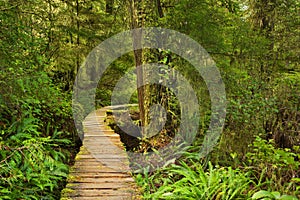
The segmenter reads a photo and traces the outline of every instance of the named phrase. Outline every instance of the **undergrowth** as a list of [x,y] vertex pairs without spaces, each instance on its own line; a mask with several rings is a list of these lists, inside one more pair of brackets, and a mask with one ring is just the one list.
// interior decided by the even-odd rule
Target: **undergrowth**
[[16,77],[3,77],[5,74],[0,74],[0,82],[0,119],[0,199],[60,199],[60,191],[64,186],[70,164],[75,156],[78,138],[75,134],[74,124],[72,118],[70,95],[62,92],[57,86],[53,85],[50,79],[45,73],[39,72],[35,73]]
[[[197,199],[202,200],[211,199],[218,200],[241,199],[270,199],[295,200],[300,197],[299,162],[295,161],[295,157],[300,155],[283,149],[276,149],[272,144],[261,138],[257,137],[254,143],[251,145],[252,151],[247,154],[247,159],[249,163],[245,163],[235,168],[231,167],[215,165],[209,161],[207,165],[204,159],[195,159],[199,155],[196,153],[186,153],[189,157],[184,156],[174,163],[166,167],[150,173],[146,168],[143,173],[135,175],[136,182],[141,187],[144,199]],[[281,181],[283,178],[286,182]],[[283,177],[288,176],[288,178]]]

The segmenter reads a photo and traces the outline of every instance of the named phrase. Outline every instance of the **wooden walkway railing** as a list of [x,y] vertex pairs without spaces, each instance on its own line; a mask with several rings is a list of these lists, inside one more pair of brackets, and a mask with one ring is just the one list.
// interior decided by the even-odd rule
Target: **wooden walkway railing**
[[89,114],[84,121],[83,125],[84,127],[84,134],[83,145],[75,159],[75,164],[71,169],[66,188],[62,192],[61,200],[73,199],[84,200],[104,200],[139,199],[136,190],[136,186],[133,179],[129,173],[129,165],[127,155],[118,135],[105,124],[104,120],[106,115],[106,111],[113,107],[105,107]]

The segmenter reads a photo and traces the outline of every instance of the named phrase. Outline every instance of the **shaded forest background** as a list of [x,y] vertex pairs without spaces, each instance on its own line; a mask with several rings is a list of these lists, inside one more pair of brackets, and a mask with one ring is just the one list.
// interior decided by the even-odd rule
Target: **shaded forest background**
[[[146,50],[142,52],[132,52],[122,56],[111,65],[99,83],[96,98],[97,106],[109,105],[113,88],[120,77],[138,62],[143,63],[151,62],[165,64],[167,77],[172,78],[167,69],[176,69],[186,77],[197,93],[200,104],[201,123],[197,139],[176,164],[157,172],[140,174],[135,177],[143,191],[145,198],[163,199],[183,197],[201,199],[225,199],[225,193],[233,198],[244,199],[260,191],[277,191],[281,194],[300,195],[299,161],[300,157],[300,118],[299,11],[300,6],[298,0],[249,0],[245,1],[233,0],[140,0],[28,0],[1,0],[0,5],[0,183],[0,199],[58,199],[74,157],[80,144],[74,125],[72,114],[72,96],[73,84],[79,68],[90,51],[101,42],[119,32],[138,27],[160,27],[172,29],[188,35],[204,47],[215,61],[225,83],[227,96],[227,113],[225,127],[218,144],[206,159],[197,158],[197,152],[207,129],[211,113],[209,94],[201,76],[196,74],[192,66],[180,57],[170,52],[162,50]],[[162,103],[168,110],[168,130],[160,136],[141,142],[139,152],[164,145],[163,141],[174,136],[179,120],[178,102],[171,91],[155,86],[146,86],[145,90],[143,120],[147,124],[147,107],[154,103]],[[215,174],[216,183],[201,190],[203,181]],[[219,178],[225,184],[223,194],[217,188]],[[212,196],[200,196],[211,189]],[[137,93],[131,100],[136,103],[138,98]],[[234,194],[228,190],[232,187],[232,191],[239,191]],[[225,179],[231,173],[231,179]]]

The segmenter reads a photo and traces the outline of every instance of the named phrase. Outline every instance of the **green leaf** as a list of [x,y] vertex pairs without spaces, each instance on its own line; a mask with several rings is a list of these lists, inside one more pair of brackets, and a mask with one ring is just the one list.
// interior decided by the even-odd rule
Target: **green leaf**
[[299,199],[293,196],[287,195],[283,195],[278,199],[281,200],[297,200]]
[[279,192],[275,191],[270,193],[277,199],[281,197],[279,196],[281,196]]
[[270,192],[263,190],[261,190],[259,191],[254,194],[253,193],[252,199],[259,199],[268,197],[271,198],[275,198],[275,196]]

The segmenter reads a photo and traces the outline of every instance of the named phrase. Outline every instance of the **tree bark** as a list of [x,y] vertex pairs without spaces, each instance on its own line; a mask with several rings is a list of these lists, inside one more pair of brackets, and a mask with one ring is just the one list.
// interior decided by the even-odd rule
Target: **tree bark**
[[[134,50],[134,57],[136,69],[137,77],[137,81],[138,101],[140,113],[141,126],[145,126],[146,124],[145,109],[144,98],[145,94],[144,80],[144,76],[142,64],[143,64],[143,51],[141,48],[139,49]],[[141,28],[143,25],[143,20],[140,16],[143,12],[141,6],[143,4],[143,0],[139,1],[140,0],[129,0],[130,4],[131,16],[131,28],[134,29]],[[132,36],[133,38],[133,47],[141,47],[142,33],[142,31],[137,31],[139,32],[134,32]],[[144,132],[140,134],[144,135]]]
[[164,16],[163,13],[162,6],[161,5],[161,1],[160,0],[156,0],[157,4],[157,8],[159,17],[162,18]]

